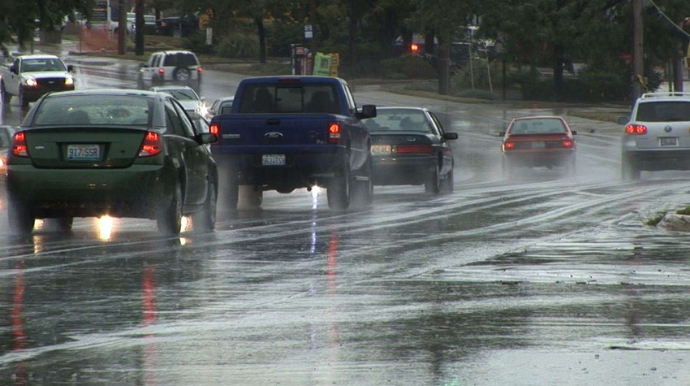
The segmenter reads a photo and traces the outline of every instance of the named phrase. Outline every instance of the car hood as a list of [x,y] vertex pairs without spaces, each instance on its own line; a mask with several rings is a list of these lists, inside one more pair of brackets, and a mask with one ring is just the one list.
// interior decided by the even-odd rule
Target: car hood
[[69,72],[65,71],[45,71],[43,72],[32,72],[21,74],[25,78],[29,78],[29,77],[37,79],[52,78],[60,77],[64,78],[73,76]]

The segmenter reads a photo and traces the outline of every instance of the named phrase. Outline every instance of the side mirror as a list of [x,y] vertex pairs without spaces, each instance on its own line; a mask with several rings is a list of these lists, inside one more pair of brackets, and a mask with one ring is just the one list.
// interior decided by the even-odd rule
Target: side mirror
[[71,65],[67,65],[67,71],[69,72],[73,72],[74,70],[74,66],[70,64]]
[[364,105],[363,104],[361,113],[359,115],[359,119],[372,118],[377,116],[376,106],[374,105]]
[[623,125],[627,124],[629,120],[629,117],[625,116],[619,116],[617,119],[617,123]]
[[219,139],[218,138],[216,134],[208,133],[201,133],[197,135],[197,139],[200,144],[210,144],[215,142]]
[[12,64],[9,69],[11,73],[18,74],[18,70],[16,64]]
[[455,132],[448,132],[444,134],[444,139],[449,140],[454,140],[458,139],[458,134]]
[[573,130],[571,130],[572,135],[577,135],[577,131]]

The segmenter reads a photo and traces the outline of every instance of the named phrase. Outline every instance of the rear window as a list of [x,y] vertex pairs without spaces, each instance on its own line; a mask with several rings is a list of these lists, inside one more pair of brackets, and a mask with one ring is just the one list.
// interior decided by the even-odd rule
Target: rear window
[[690,121],[690,102],[680,101],[660,101],[656,102],[647,102],[638,104],[637,115],[636,120],[646,122],[667,122]]
[[553,134],[564,133],[566,132],[566,128],[560,119],[546,118],[548,119],[528,119],[515,121],[510,130],[510,134]]
[[239,109],[239,113],[327,113],[336,114],[340,111],[338,98],[333,86],[329,84],[313,84],[291,83],[278,84],[273,83],[269,84],[249,84],[244,87]]
[[373,118],[369,118],[362,121],[370,132],[390,131],[404,131],[424,133],[433,133],[433,130],[423,111],[419,110],[401,109],[382,109],[377,111],[377,116]]
[[178,53],[174,54],[166,54],[165,59],[163,66],[168,67],[190,67],[197,66],[198,62],[196,56],[191,53]]
[[78,126],[83,125],[149,125],[151,119],[150,115],[152,101],[148,98],[142,97],[101,95],[97,96],[89,95],[78,95],[78,96],[47,98],[41,104],[34,118],[33,126],[72,125]]

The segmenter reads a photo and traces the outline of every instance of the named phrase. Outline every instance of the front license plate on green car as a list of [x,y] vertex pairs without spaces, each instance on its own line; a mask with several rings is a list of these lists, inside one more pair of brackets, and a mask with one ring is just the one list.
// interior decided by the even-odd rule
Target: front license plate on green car
[[100,146],[93,144],[73,144],[67,146],[67,160],[72,161],[96,161],[101,159],[100,150]]

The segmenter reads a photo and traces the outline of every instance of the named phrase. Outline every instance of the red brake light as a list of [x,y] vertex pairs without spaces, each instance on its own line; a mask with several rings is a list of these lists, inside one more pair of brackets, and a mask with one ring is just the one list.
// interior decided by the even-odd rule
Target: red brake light
[[419,45],[415,44],[411,44],[410,48],[411,52],[415,53],[419,51]]
[[28,152],[28,148],[26,143],[25,132],[16,132],[13,139],[12,155],[19,157],[27,157],[29,156]]
[[394,153],[403,154],[411,154],[415,153],[422,154],[433,154],[433,147],[430,145],[398,145],[392,149]]
[[331,123],[328,130],[328,136],[329,134],[328,142],[332,144],[336,144],[339,143],[341,136],[341,127],[339,123]]
[[637,135],[647,134],[647,127],[643,125],[638,125],[630,124],[625,127],[626,134]]
[[140,157],[149,157],[154,156],[162,152],[162,142],[160,134],[153,132],[149,131],[146,135],[144,140],[141,146],[140,151],[138,155]]
[[209,133],[215,135],[217,139],[211,144],[216,144],[220,143],[220,124],[218,123],[211,123],[209,127]]
[[503,146],[505,147],[503,148],[507,150],[510,149],[514,149],[515,147],[515,143],[513,142],[505,142]]
[[158,71],[159,75],[164,75],[166,71],[165,70],[164,68],[159,68]]
[[569,148],[574,146],[574,141],[570,140],[564,140],[562,143],[563,147]]
[[200,66],[197,67],[197,72],[200,73],[203,71],[203,68]]

